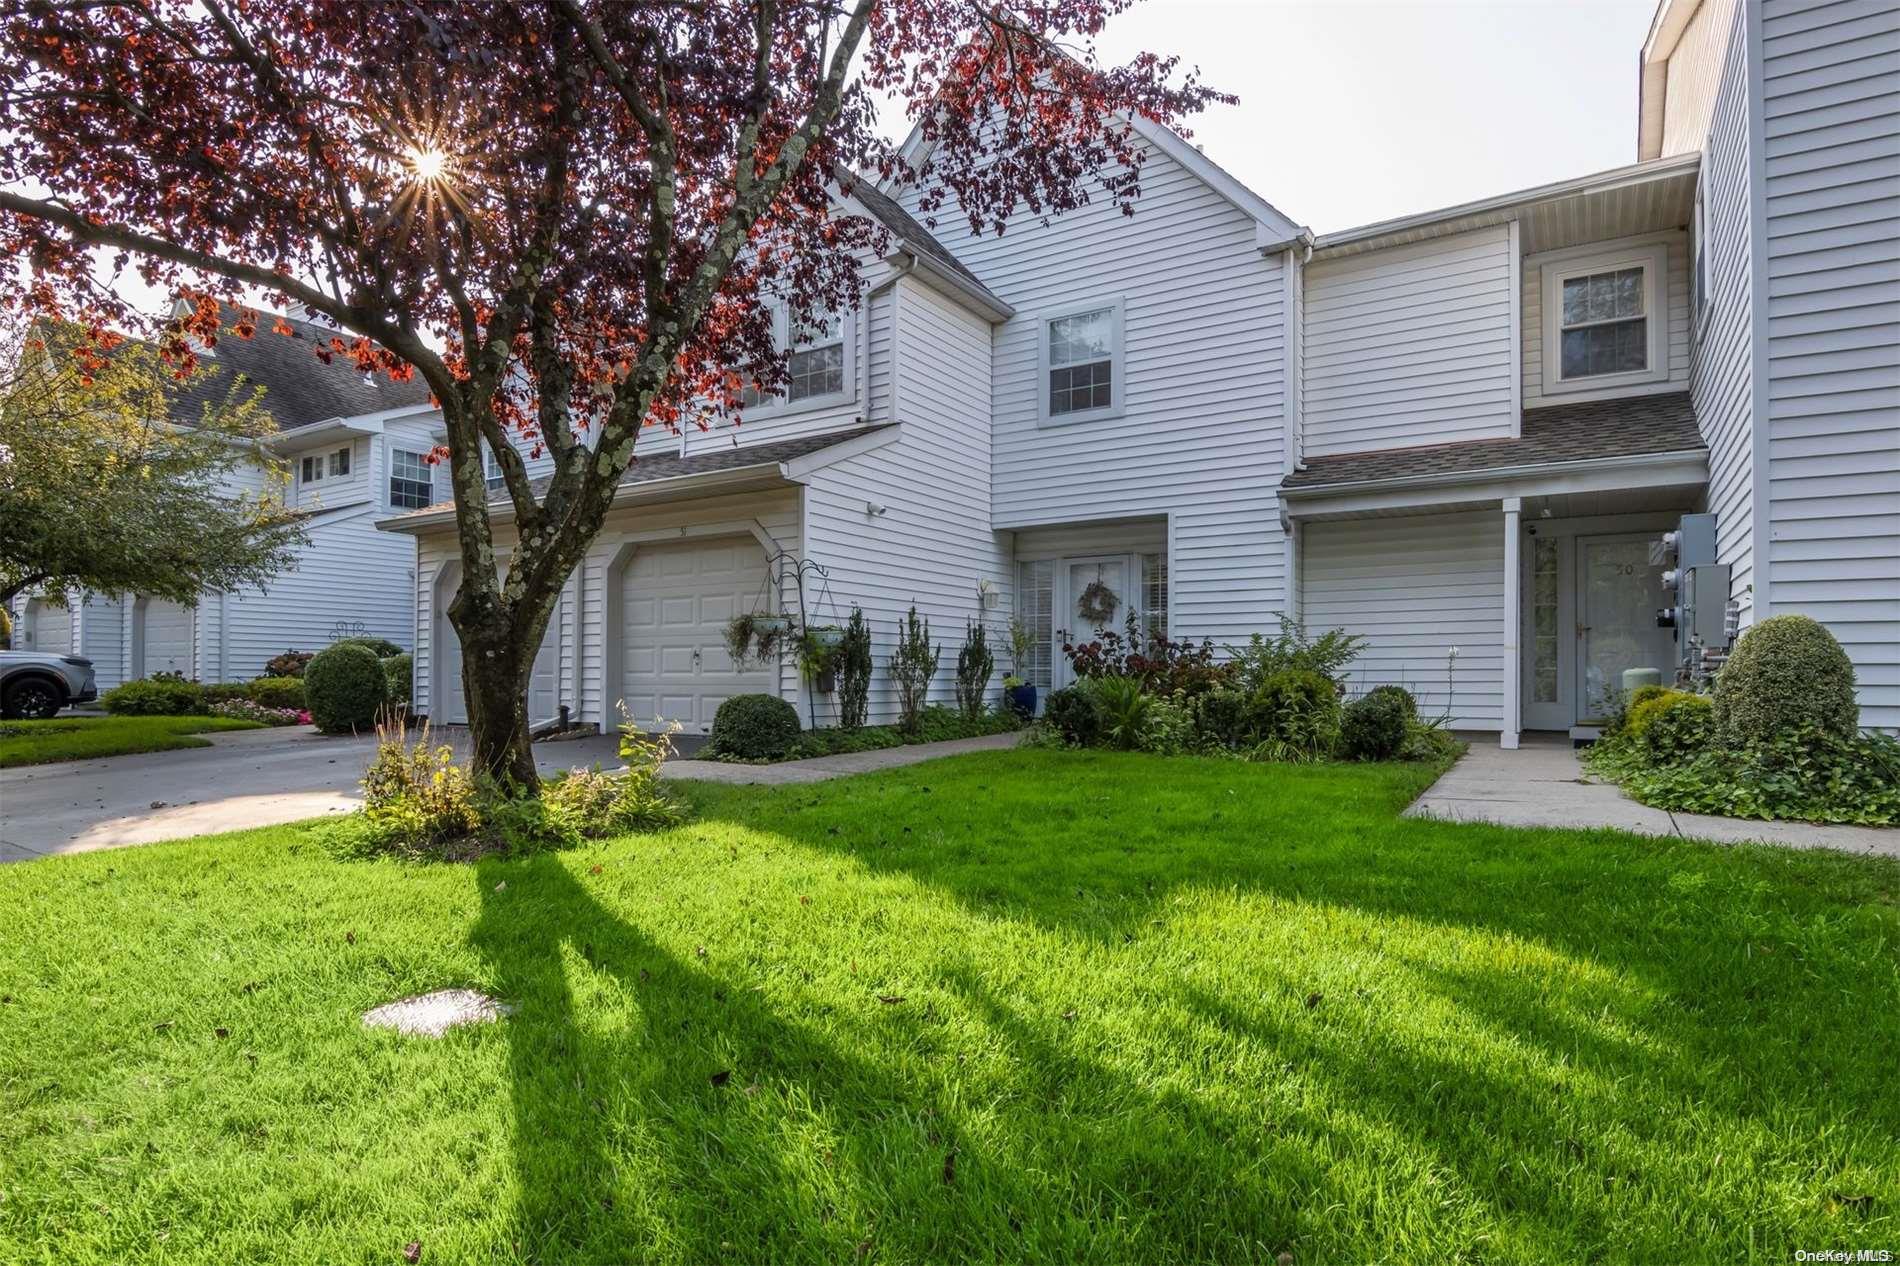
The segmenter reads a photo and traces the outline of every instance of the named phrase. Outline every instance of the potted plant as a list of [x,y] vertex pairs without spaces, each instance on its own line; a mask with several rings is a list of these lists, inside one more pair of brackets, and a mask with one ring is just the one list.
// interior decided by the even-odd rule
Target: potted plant
[[1030,662],[1037,640],[1027,622],[1018,616],[1011,619],[1009,627],[1010,649],[1014,672],[1006,676],[1003,683],[1008,706],[1021,717],[1028,719],[1035,715],[1038,699],[1037,687],[1027,681],[1025,675],[1030,669]]
[[833,625],[807,626],[798,638],[798,657],[801,674],[821,693],[830,694],[836,687],[836,675],[845,634],[843,627]]
[[779,648],[790,626],[790,620],[783,616],[755,612],[738,615],[728,622],[725,629],[725,643],[732,658],[735,668],[742,669],[751,661],[765,662]]

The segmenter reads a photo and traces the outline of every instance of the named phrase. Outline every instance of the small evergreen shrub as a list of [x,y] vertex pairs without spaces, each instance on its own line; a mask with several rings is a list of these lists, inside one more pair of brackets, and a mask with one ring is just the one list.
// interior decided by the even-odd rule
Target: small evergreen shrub
[[1352,760],[1385,761],[1397,755],[1406,737],[1407,722],[1416,718],[1407,713],[1405,701],[1410,695],[1390,693],[1393,688],[1382,687],[1347,705],[1342,713],[1339,745],[1342,756]]
[[781,758],[799,738],[801,728],[796,708],[776,695],[754,693],[733,696],[722,702],[715,714],[709,745],[717,754],[752,760]]
[[1139,738],[1140,750],[1159,755],[1182,755],[1201,750],[1191,697],[1185,694],[1178,694],[1165,698],[1150,696],[1148,715]]
[[1718,740],[1732,750],[1769,742],[1786,733],[1811,729],[1847,740],[1857,733],[1859,716],[1854,692],[1855,680],[1852,662],[1826,627],[1804,615],[1773,616],[1748,629],[1716,679],[1713,724]]
[[1250,695],[1241,689],[1230,687],[1219,687],[1194,697],[1192,705],[1194,725],[1199,746],[1235,750],[1251,747],[1257,740],[1250,721]]
[[939,665],[941,648],[931,644],[928,622],[920,619],[914,604],[905,620],[899,621],[897,645],[889,660],[889,671],[897,686],[901,728],[914,732]]
[[360,646],[368,650],[380,660],[405,653],[401,646],[387,639],[370,637],[352,637],[340,639],[330,644],[334,646],[341,645],[351,645]]
[[127,682],[106,692],[99,701],[107,712],[114,715],[141,716],[203,715],[207,706],[203,690],[199,685],[176,674],[159,674],[152,677]]
[[959,708],[966,717],[973,719],[983,713],[989,681],[994,671],[994,656],[987,644],[987,630],[981,622],[970,622],[966,627],[966,635],[958,654],[956,670],[956,696]]
[[1640,704],[1631,711],[1631,732],[1642,745],[1652,763],[1659,765],[1678,762],[1698,754],[1709,746],[1713,730],[1713,702],[1708,696],[1674,690]]
[[386,684],[381,665],[372,650],[349,640],[336,643],[316,655],[305,670],[304,682],[307,706],[314,724],[324,733],[347,733],[365,731],[374,726],[386,700]]
[[413,659],[409,653],[405,652],[381,659],[381,666],[385,677],[386,699],[389,706],[408,709],[412,701],[413,671]]
[[1405,687],[1394,684],[1385,684],[1373,688],[1365,697],[1390,698],[1399,704],[1408,720],[1418,718],[1418,708],[1415,696]]
[[1252,694],[1249,703],[1249,724],[1261,737],[1260,755],[1267,759],[1304,761],[1321,759],[1330,754],[1337,742],[1340,730],[1340,703],[1335,683],[1331,678],[1307,669],[1285,669],[1267,678]]
[[868,695],[873,666],[871,634],[862,610],[854,606],[839,649],[838,666],[840,725],[844,730],[855,730],[865,726],[868,710]]
[[305,681],[297,676],[261,677],[248,684],[248,696],[250,700],[265,707],[287,709],[304,709],[307,705]]
[[1075,746],[1087,747],[1096,745],[1103,737],[1104,722],[1103,711],[1091,685],[1074,684],[1055,691],[1048,697],[1043,718],[1046,725],[1063,736],[1066,741]]

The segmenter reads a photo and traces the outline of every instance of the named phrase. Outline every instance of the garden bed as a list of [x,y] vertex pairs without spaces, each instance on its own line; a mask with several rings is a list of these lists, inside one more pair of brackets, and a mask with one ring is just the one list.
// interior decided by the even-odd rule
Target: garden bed
[[978,737],[1021,730],[1023,721],[1007,711],[989,710],[971,718],[948,708],[932,706],[921,711],[916,729],[907,730],[900,726],[869,725],[851,729],[827,727],[803,731],[781,755],[750,757],[721,753],[715,745],[701,751],[699,758],[739,764],[768,764]]

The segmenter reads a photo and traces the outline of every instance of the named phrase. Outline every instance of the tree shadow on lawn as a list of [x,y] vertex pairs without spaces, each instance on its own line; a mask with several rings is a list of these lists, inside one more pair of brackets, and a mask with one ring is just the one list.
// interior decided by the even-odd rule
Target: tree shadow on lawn
[[[1417,780],[1374,771],[1302,770],[1169,761],[1170,781],[1155,780],[1156,760],[1035,753],[1051,768],[1012,769],[1028,752],[933,764],[766,799],[734,800],[712,812],[931,886],[987,920],[1019,920],[1111,950],[1167,927],[1183,903],[1232,893],[1255,919],[1311,922],[1314,910],[1340,911],[1339,941],[1323,918],[1312,929],[1313,962],[1379,978],[1398,970],[1415,996],[1446,1007],[1457,1031],[1485,1033],[1498,1061],[1529,1050],[1542,1062],[1508,1078],[1433,1050],[1429,1031],[1395,1044],[1368,1030],[1354,1047],[1328,1046],[1305,1020],[1269,1023],[1230,992],[1194,993],[1192,1007],[1218,1025],[1295,1053],[1336,1097],[1359,1097],[1504,1210],[1574,1223],[1597,1205],[1577,1176],[1680,1203],[1685,1224],[1718,1208],[1687,1190],[1689,1159],[1679,1154],[1694,1126],[1729,1148],[1727,1174],[1703,1176],[1712,1189],[1751,1185],[1779,1205],[1763,1224],[1811,1226],[1834,1194],[1870,1186],[1880,1197],[1845,1204],[1848,1225],[1892,1219],[1900,1202],[1900,1177],[1875,1140],[1900,1134],[1900,1100],[1888,1093],[1890,1053],[1900,1042],[1892,911],[1900,868],[1885,862],[1635,839],[1612,832],[1543,832],[1399,819]],[[1544,1201],[1488,1140],[1487,1130],[1513,1131],[1521,1146],[1544,1149],[1552,1190]],[[1279,779],[1283,796],[1228,795],[1236,780]],[[1296,998],[1303,987],[1262,959],[1262,982]]]

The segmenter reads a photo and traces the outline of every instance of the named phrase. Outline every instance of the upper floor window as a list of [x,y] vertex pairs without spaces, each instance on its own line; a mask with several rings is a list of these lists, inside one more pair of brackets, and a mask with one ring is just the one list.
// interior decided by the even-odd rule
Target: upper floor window
[[1047,422],[1076,421],[1120,415],[1123,397],[1122,334],[1122,304],[1116,299],[1044,318],[1042,328],[1042,418]]
[[310,454],[302,456],[299,468],[300,482],[308,484],[318,482],[325,478],[326,473],[333,478],[348,475],[351,468],[351,449],[346,446],[325,454]]
[[783,408],[793,406],[814,408],[848,399],[852,388],[852,323],[844,313],[816,314],[788,330],[791,320],[784,307],[774,311],[774,324],[779,345],[790,350],[784,392],[770,395],[748,381],[741,390],[741,402],[746,409]]
[[395,508],[416,509],[430,505],[433,500],[433,475],[424,453],[395,449],[391,454],[390,479],[390,505]]
[[1566,250],[1559,259],[1544,263],[1544,388],[1547,394],[1652,382],[1667,377],[1665,281],[1666,245],[1654,244],[1608,254],[1580,255]]
[[485,486],[490,493],[504,489],[506,482],[499,461],[494,451],[484,446],[482,450],[483,456]]

